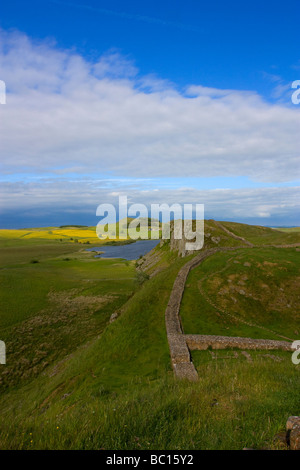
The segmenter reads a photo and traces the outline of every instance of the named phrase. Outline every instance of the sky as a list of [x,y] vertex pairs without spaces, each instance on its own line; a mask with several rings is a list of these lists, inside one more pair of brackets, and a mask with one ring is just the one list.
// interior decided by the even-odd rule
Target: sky
[[118,196],[127,195],[129,204],[182,203],[205,204],[205,218],[272,226],[300,225],[300,186],[299,165],[300,105],[292,98],[300,85],[292,89],[292,83],[300,79],[299,22],[300,0],[263,2],[172,0],[157,1],[84,0],[11,0],[0,7],[0,102],[5,82],[5,104],[0,104],[0,229],[75,224],[95,225],[98,221],[96,210],[100,203],[118,204]]

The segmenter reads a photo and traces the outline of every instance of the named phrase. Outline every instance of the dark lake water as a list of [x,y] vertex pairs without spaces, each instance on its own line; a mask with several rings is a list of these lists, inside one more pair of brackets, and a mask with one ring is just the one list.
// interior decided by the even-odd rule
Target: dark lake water
[[101,254],[95,257],[108,258],[120,258],[128,260],[135,260],[144,255],[153,249],[161,240],[139,240],[139,241],[125,245],[115,246],[106,246],[96,247],[88,249],[88,251],[99,251],[104,252]]

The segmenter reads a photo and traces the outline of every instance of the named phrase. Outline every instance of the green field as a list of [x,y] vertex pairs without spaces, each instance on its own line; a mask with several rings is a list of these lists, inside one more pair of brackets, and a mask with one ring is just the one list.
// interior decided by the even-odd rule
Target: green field
[[[0,297],[1,301],[0,338],[7,344],[7,365],[0,365],[0,449],[208,449],[277,448],[273,441],[276,433],[283,430],[288,416],[300,414],[300,401],[297,391],[300,385],[300,368],[291,363],[291,353],[281,352],[249,351],[248,355],[234,350],[193,352],[192,357],[201,379],[196,383],[181,382],[174,379],[170,361],[164,315],[173,283],[180,268],[193,256],[181,258],[169,250],[169,243],[155,249],[145,275],[141,276],[136,269],[136,263],[123,260],[96,259],[78,243],[67,239],[62,242],[49,234],[49,239],[2,236],[0,243],[1,269]],[[180,314],[186,333],[222,334],[270,338],[280,339],[277,334],[299,339],[299,253],[296,248],[242,248],[242,242],[232,238],[208,221],[205,227],[221,239],[219,245],[241,247],[238,252],[217,253],[189,274]],[[287,234],[266,229],[235,224],[237,234],[259,244],[290,244],[299,242],[299,234]],[[109,322],[111,314],[116,312],[119,316],[113,323]],[[207,295],[220,310],[214,309],[206,299]],[[205,247],[210,247],[211,239],[207,239]],[[204,296],[198,290],[200,280]]]
[[1,248],[0,291],[1,310],[0,325],[1,339],[6,342],[8,359],[1,382],[3,386],[21,384],[24,380],[37,376],[49,363],[63,358],[75,348],[103,331],[112,313],[117,312],[136,290],[136,273],[133,263],[122,260],[95,259],[93,253],[89,253],[70,244],[54,244],[46,245],[37,242],[33,245]]
[[217,334],[229,336],[239,336],[256,338],[293,340],[298,338],[300,333],[300,279],[299,274],[300,252],[293,248],[251,248],[229,253],[218,253],[204,261],[199,267],[191,272],[187,281],[180,312],[185,333],[192,334]]

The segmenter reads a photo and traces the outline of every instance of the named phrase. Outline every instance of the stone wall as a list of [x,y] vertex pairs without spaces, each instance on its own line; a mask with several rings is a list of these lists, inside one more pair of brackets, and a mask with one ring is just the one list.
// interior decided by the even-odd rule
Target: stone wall
[[196,380],[198,376],[194,366],[191,361],[190,352],[183,334],[181,322],[179,313],[186,280],[190,270],[198,266],[205,258],[219,250],[217,249],[212,249],[201,253],[184,265],[180,270],[175,280],[165,313],[165,320],[167,335],[169,346],[172,366],[175,374],[178,378],[186,378],[190,380]]
[[292,343],[286,341],[282,341],[261,339],[257,339],[238,337],[221,336],[207,335],[184,335],[185,339],[187,345],[190,350],[205,350],[210,347],[213,349],[219,349],[236,348],[240,349],[263,350],[278,350],[293,351]]
[[253,244],[244,238],[239,236],[235,234],[229,230],[219,222],[218,221],[214,221],[215,224],[226,233],[232,237],[233,238],[237,240],[241,241],[246,245],[251,247],[255,246]]

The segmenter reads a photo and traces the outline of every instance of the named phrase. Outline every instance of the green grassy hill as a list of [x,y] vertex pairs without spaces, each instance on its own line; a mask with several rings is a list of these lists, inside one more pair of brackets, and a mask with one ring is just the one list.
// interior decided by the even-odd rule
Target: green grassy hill
[[[300,367],[292,364],[290,352],[251,352],[245,355],[240,351],[193,351],[193,361],[198,369],[200,380],[196,383],[179,382],[174,379],[170,361],[164,315],[173,283],[179,270],[193,255],[182,259],[170,251],[168,241],[138,263],[121,260],[96,259],[80,250],[77,244],[42,240],[21,245],[19,251],[12,250],[13,242],[3,241],[1,251],[1,300],[0,339],[7,342],[7,364],[0,366],[1,403],[0,408],[0,449],[240,449],[244,447],[273,447],[274,434],[283,429],[288,416],[300,414],[300,403],[297,391],[300,385]],[[242,247],[238,252],[218,253],[209,258],[189,275],[182,306],[183,325],[186,333],[225,334],[269,338],[273,333],[245,324],[241,319],[297,340],[299,317],[296,311],[299,279],[299,253],[296,248],[248,248],[242,241],[232,237],[212,221],[206,221],[205,249],[212,246]],[[277,234],[274,230],[222,222],[230,231],[256,244],[286,244],[299,243],[299,233]],[[140,276],[137,267],[146,271],[150,278]],[[112,323],[108,320],[115,311],[119,317]],[[213,310],[205,295],[221,310]],[[200,293],[198,284],[201,280],[203,285]],[[235,316],[222,315],[223,310]]]
[[294,230],[287,229],[287,230],[278,229],[274,229],[266,227],[259,226],[255,226],[230,222],[221,222],[221,224],[235,234],[239,236],[244,237],[249,241],[256,245],[265,245],[272,244],[270,245],[283,244],[290,244],[299,243],[299,230],[294,229]]
[[300,334],[300,275],[299,271],[300,261],[300,252],[293,248],[260,248],[242,249],[235,252],[220,252],[207,259],[189,274],[187,281],[180,312],[185,333],[190,334],[215,334],[256,338],[293,340],[298,338]]

